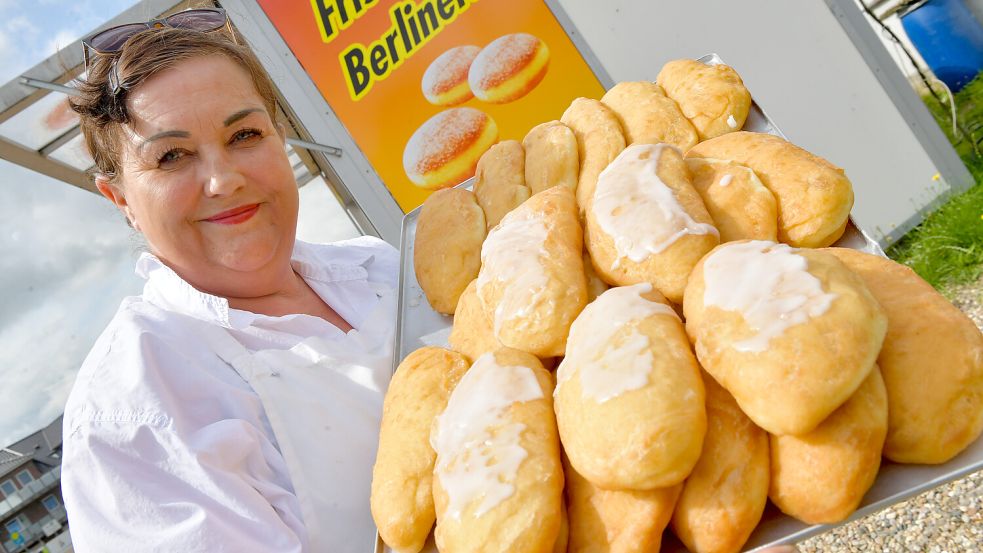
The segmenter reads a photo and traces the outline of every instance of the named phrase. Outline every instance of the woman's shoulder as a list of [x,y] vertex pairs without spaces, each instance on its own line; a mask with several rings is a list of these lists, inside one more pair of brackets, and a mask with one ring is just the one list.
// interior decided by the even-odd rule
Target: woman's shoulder
[[125,299],[82,363],[66,405],[66,429],[81,422],[130,422],[164,426],[170,423],[174,388],[182,385],[179,381],[191,367],[214,363],[217,359],[205,345],[196,320],[160,308],[139,297]]

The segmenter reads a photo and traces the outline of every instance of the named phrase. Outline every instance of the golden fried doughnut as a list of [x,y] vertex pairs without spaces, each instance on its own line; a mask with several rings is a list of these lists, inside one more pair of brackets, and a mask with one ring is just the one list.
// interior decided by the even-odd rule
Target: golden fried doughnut
[[787,514],[809,524],[829,524],[845,520],[855,511],[863,497],[873,484],[880,466],[881,453],[888,427],[888,398],[880,372],[876,366],[851,398],[812,431],[798,436],[772,436],[770,440],[771,454],[771,480],[769,496],[773,503]]
[[676,314],[648,283],[633,286],[613,288],[605,292],[583,310],[571,327],[565,356],[558,369],[554,408],[562,444],[571,465],[590,482],[603,489],[646,490],[668,487],[681,483],[691,471],[699,458],[706,426],[703,383],[682,324]]
[[478,275],[477,290],[484,312],[492,322],[495,336],[505,346],[528,352],[542,358],[558,356],[563,354],[570,325],[586,303],[586,282],[582,254],[582,234],[573,193],[567,187],[554,187],[534,196],[504,217],[497,227],[490,231],[481,249],[482,265]]
[[428,67],[422,77],[421,86],[424,96],[431,104],[443,106],[452,106],[465,102],[474,97],[468,82],[468,75],[471,64],[481,50],[479,47],[470,45],[452,47],[436,58]]
[[478,99],[492,103],[507,103],[523,97],[536,87],[546,74],[550,58],[549,50],[544,42],[535,36],[525,33],[517,33],[499,37],[482,49],[471,65],[468,78],[471,89]]
[[409,179],[417,186],[432,190],[454,186],[473,176],[478,160],[484,152],[498,140],[498,129],[493,119],[481,111],[466,107],[458,107],[445,110],[435,115],[422,124],[409,139],[403,152],[403,167]]
[[812,430],[851,396],[872,370],[886,332],[887,321],[883,311],[862,281],[833,255],[819,250],[792,248],[786,245],[762,241],[737,241],[720,245],[700,261],[690,277],[684,300],[686,328],[702,366],[734,397],[744,412],[759,426],[773,434],[802,434]]
[[525,186],[524,171],[524,153],[522,145],[518,141],[510,140],[495,144],[479,158],[475,174],[474,192],[478,203],[484,211],[488,230],[496,226],[503,216],[529,198],[531,194],[529,188]]
[[414,266],[416,277],[434,311],[446,314],[453,313],[461,294],[470,281],[476,278],[480,267],[480,248],[486,234],[484,213],[471,192],[463,189],[444,189],[431,194],[424,203],[418,220],[414,245]]
[[684,484],[672,518],[673,531],[692,553],[739,553],[760,520],[768,498],[769,482],[769,434],[756,426],[740,409],[733,397],[706,373],[702,372],[706,393],[707,417],[707,432],[699,460]]
[[891,460],[902,463],[943,463],[954,457],[977,439],[983,430],[983,335],[970,319],[909,268],[888,259],[848,249],[828,248],[831,253],[862,278],[887,315],[888,331],[878,361],[887,391],[889,407],[889,423],[884,455]]
[[729,161],[693,157],[686,160],[694,187],[700,195],[720,234],[721,243],[745,239],[777,241],[777,227],[778,221],[777,204],[773,194],[762,184],[751,168]]
[[664,145],[636,144],[627,148],[602,173],[587,211],[585,240],[597,273],[609,284],[620,286],[648,282],[673,303],[681,303],[689,274],[698,261],[718,243],[718,233],[700,197],[691,184],[687,168],[681,156],[672,146]]
[[649,144],[668,143],[685,152],[699,141],[697,131],[672,99],[667,97],[661,88],[655,83],[644,81],[636,82],[621,82],[610,89],[601,99],[617,116],[622,126],[627,144]]
[[449,344],[452,349],[462,354],[472,362],[486,353],[491,352],[503,347],[495,337],[491,321],[486,315],[477,296],[477,280],[473,280],[461,295],[454,313],[452,328],[449,338]]
[[370,501],[372,515],[382,539],[394,550],[407,553],[421,551],[435,520],[435,510],[431,491],[435,454],[429,443],[430,430],[435,417],[443,411],[451,392],[470,366],[460,354],[436,347],[424,347],[413,352],[402,361],[390,381],[384,402],[378,449],[373,472]]
[[600,489],[578,474],[568,463],[564,463],[570,532],[567,553],[647,553],[659,551],[663,532],[669,521],[682,485],[645,491],[621,491]]
[[667,96],[674,100],[699,133],[700,140],[704,140],[739,130],[743,127],[751,106],[751,96],[737,72],[727,65],[707,65],[695,60],[683,59],[669,62],[665,64],[657,77],[658,84],[662,86]]
[[581,215],[586,211],[588,203],[592,197],[599,175],[618,155],[625,147],[625,138],[617,117],[609,108],[599,101],[585,98],[576,98],[563,114],[560,121],[572,130],[577,140],[580,167],[576,192],[577,201]]
[[763,183],[774,195],[778,205],[778,239],[795,247],[823,247],[834,243],[844,232],[854,200],[852,185],[842,170],[825,160],[774,135],[741,131],[727,134],[702,142],[687,152],[687,157],[699,157],[733,161],[751,168]]
[[571,130],[559,121],[552,121],[538,125],[530,130],[522,141],[525,152],[525,182],[533,195],[553,186],[562,185],[576,191],[579,172],[579,157],[576,137]]
[[552,553],[561,527],[563,474],[555,422],[552,411],[552,377],[532,355],[506,348],[481,356],[461,379],[447,403],[447,408],[434,423],[431,439],[436,455],[433,492],[437,516],[435,536],[437,548],[443,553],[468,552],[494,553],[520,551],[532,553]]

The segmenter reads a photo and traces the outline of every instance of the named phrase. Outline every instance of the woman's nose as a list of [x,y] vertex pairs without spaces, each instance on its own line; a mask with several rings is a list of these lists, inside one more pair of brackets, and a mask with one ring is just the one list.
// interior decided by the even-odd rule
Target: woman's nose
[[245,185],[245,178],[229,156],[221,154],[216,154],[206,165],[207,169],[205,177],[204,192],[206,196],[215,196],[230,195]]

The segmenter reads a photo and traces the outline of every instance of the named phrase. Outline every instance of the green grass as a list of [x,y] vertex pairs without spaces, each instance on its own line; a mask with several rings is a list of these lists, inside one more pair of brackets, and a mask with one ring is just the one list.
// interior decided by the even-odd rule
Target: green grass
[[[925,218],[919,226],[909,232],[886,252],[890,257],[909,266],[934,287],[944,293],[954,286],[977,281],[983,274],[983,157],[976,154],[969,140],[953,136],[948,104],[942,107],[931,95],[922,98],[974,177],[976,184],[965,192],[948,197],[941,206]],[[983,73],[956,94],[956,103],[961,124],[971,129],[973,141],[983,136]]]

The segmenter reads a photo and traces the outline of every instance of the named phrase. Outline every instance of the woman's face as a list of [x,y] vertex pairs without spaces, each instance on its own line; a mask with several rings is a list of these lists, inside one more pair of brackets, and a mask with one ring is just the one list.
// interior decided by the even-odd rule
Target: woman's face
[[97,180],[100,190],[118,205],[146,239],[152,251],[194,286],[220,295],[242,297],[263,291],[248,288],[264,285],[255,281],[287,270],[294,241],[298,203],[296,183],[284,147],[284,137],[268,112],[248,73],[229,58],[218,54],[184,60],[152,77],[127,94],[127,107],[132,123],[123,127],[120,180],[114,185]]

